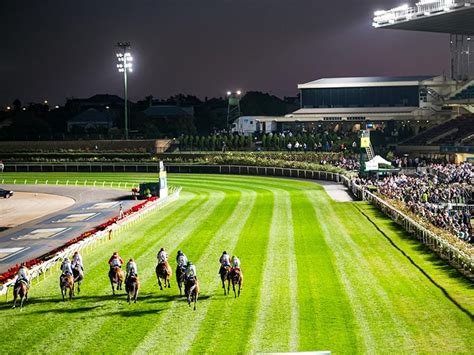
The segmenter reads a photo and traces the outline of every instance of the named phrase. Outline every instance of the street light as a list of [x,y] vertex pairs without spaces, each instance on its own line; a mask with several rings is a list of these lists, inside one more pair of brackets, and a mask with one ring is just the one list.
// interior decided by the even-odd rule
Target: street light
[[132,66],[133,58],[128,51],[130,47],[130,42],[120,42],[116,44],[123,51],[116,54],[118,62],[117,66],[118,72],[123,73],[124,79],[124,109],[125,125],[124,129],[125,135],[125,139],[128,140],[128,89],[127,76],[127,72],[132,72],[133,70]]

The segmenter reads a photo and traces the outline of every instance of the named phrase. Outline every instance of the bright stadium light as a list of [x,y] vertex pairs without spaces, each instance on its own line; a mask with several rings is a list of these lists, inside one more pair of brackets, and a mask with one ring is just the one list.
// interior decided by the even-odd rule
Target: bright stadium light
[[241,90],[237,90],[236,94],[240,96],[241,94]]
[[124,126],[125,139],[128,140],[128,89],[127,72],[133,72],[133,66],[132,64],[133,58],[128,50],[130,47],[130,42],[120,42],[116,44],[123,51],[116,54],[119,63],[116,65],[119,73],[123,73],[124,79],[124,119],[125,121]]
[[231,96],[232,92],[231,91],[227,91],[227,96]]

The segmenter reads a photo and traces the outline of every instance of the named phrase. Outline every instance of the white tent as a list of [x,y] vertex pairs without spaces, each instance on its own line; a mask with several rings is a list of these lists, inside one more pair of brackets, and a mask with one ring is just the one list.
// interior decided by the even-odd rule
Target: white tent
[[377,154],[374,158],[369,161],[368,160],[365,164],[365,171],[374,171],[379,170],[379,164],[383,164],[386,165],[391,166],[391,163],[380,156],[378,155]]

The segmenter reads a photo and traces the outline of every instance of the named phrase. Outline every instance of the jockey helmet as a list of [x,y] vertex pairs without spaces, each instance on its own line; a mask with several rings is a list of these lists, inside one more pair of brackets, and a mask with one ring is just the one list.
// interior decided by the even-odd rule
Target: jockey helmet
[[190,261],[189,260],[187,264],[188,266],[192,265],[192,262]]
[[135,260],[132,258],[131,257],[129,261],[133,262]]
[[234,255],[233,254],[232,259],[238,258]]
[[117,254],[119,253],[115,251],[113,254],[115,256],[119,255]]
[[178,252],[178,255],[180,255],[184,253],[180,250],[178,250],[177,254]]
[[161,248],[160,251],[164,251],[164,248]]
[[223,251],[223,254],[227,254],[227,252],[225,251]]

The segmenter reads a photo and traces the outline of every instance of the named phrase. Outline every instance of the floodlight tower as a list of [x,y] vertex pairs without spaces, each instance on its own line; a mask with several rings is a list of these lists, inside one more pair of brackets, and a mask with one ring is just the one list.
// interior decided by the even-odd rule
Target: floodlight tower
[[228,104],[228,108],[226,126],[226,130],[229,130],[229,122],[233,122],[235,119],[239,118],[241,114],[240,107],[240,101],[242,93],[241,89],[236,91],[235,92],[229,91],[227,91]]
[[120,73],[123,73],[124,81],[124,121],[125,119],[124,128],[125,138],[127,141],[129,137],[128,134],[128,91],[127,72],[133,72],[132,65],[133,58],[128,51],[130,47],[130,42],[118,42],[117,45],[122,51],[116,54],[119,64],[117,64],[117,68]]

